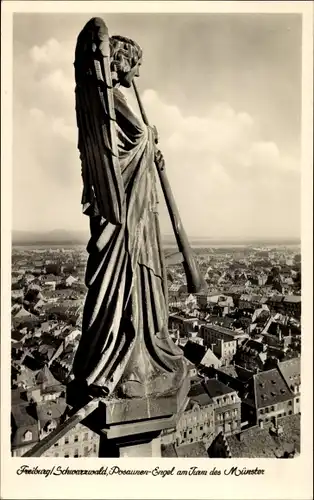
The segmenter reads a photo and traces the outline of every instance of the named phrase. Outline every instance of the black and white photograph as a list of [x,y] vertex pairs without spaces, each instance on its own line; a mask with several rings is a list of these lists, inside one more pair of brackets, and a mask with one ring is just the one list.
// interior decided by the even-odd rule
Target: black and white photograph
[[[302,235],[303,117],[304,14],[297,12],[234,11],[210,12],[113,12],[100,3],[88,12],[14,12],[12,24],[12,138],[10,287],[7,291],[10,320],[5,336],[10,354],[9,455],[21,464],[40,457],[40,467],[46,468],[47,458],[76,469],[71,459],[114,459],[109,474],[123,475],[132,459],[192,459],[196,476],[199,458],[209,471],[217,459],[229,458],[218,465],[231,475],[259,474],[247,459],[301,459],[304,428],[300,421],[305,411],[302,369],[305,337],[313,332],[304,328],[304,258],[305,243]],[[161,476],[173,475],[173,470],[163,460]],[[142,460],[141,468],[151,467]]]

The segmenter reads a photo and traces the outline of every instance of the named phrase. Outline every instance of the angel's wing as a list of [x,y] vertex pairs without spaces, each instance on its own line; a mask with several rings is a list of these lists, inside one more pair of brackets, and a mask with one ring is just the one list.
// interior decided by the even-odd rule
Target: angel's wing
[[78,147],[80,151],[84,191],[87,195],[87,201],[91,202],[95,201],[100,215],[113,224],[119,224],[123,221],[124,213],[124,187],[120,169],[116,139],[115,114],[110,67],[110,51],[108,30],[103,20],[99,18],[93,18],[85,26],[78,37],[75,54],[76,106],[76,112],[79,135]]

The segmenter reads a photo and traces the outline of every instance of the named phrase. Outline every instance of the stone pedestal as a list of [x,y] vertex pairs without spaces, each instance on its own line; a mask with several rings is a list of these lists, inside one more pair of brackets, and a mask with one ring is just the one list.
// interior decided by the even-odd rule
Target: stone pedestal
[[147,443],[143,443],[141,444],[122,447],[120,449],[120,458],[135,458],[148,457],[152,457],[161,458],[161,442],[160,437],[158,437]]
[[[100,437],[99,457],[115,458],[120,457],[161,457],[160,442],[160,435],[162,430],[175,427],[188,402],[188,394],[190,386],[190,380],[188,376],[175,392],[138,399],[122,399],[115,396],[100,399],[97,408],[81,422],[94,432],[98,433]],[[75,409],[84,404],[77,391],[69,384],[67,395],[67,403]]]

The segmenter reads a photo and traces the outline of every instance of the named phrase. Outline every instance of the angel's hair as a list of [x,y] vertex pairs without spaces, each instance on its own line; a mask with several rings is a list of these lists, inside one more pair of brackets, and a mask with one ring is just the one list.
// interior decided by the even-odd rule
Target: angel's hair
[[115,35],[110,38],[110,47],[111,67],[111,71],[117,73],[128,73],[137,63],[142,57],[142,50],[140,46],[134,41],[128,38],[119,35]]

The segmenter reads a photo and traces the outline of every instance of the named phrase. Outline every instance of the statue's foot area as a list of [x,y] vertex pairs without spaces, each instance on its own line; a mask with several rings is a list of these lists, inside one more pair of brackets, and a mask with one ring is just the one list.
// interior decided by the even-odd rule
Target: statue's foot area
[[152,376],[146,378],[136,377],[123,377],[123,379],[116,389],[115,393],[121,398],[142,398],[154,396],[166,396],[177,392],[183,381],[187,376],[187,367],[185,358],[181,358],[182,363],[181,364],[180,369],[174,372],[162,372],[156,373]]

